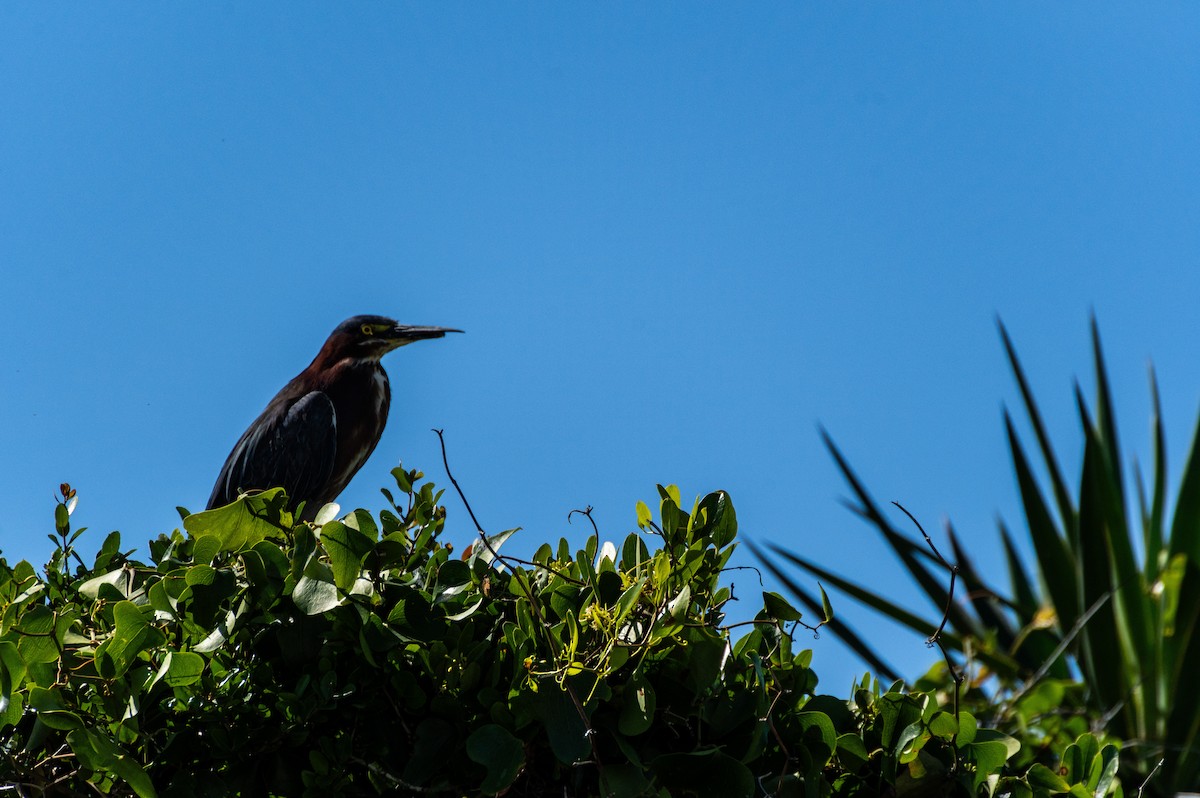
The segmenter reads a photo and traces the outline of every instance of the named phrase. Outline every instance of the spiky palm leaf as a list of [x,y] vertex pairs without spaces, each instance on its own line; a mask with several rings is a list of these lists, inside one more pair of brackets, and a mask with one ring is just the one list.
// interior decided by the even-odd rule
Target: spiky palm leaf
[[[1137,502],[1128,501],[1111,393],[1095,320],[1091,327],[1096,389],[1094,413],[1076,387],[1076,398],[1084,439],[1083,466],[1074,492],[1069,488],[1009,334],[1000,324],[1000,335],[1035,438],[1044,480],[1038,478],[1008,411],[1004,421],[1028,535],[1035,558],[1029,571],[1005,525],[999,525],[1012,587],[1008,596],[986,584],[952,531],[951,545],[969,601],[951,603],[945,645],[960,654],[968,648],[996,679],[998,707],[1009,707],[1004,695],[1028,694],[1038,680],[1073,676],[1087,686],[1083,698],[1088,716],[1126,742],[1126,765],[1147,774],[1162,760],[1152,786],[1164,796],[1200,785],[1200,634],[1194,634],[1200,617],[1200,426],[1193,441],[1168,527],[1165,441],[1156,382],[1151,371],[1153,472],[1148,491],[1137,474]],[[919,541],[901,532],[882,511],[827,433],[824,440],[853,494],[852,508],[879,532],[927,598],[935,614],[924,617],[777,545],[768,544],[772,553],[906,627],[928,633],[936,627],[947,601],[944,570]],[[844,625],[831,630],[873,663],[886,662],[880,651]],[[786,575],[763,550],[755,549],[769,569],[782,579]],[[794,579],[784,582],[801,601],[812,601]],[[1141,556],[1134,543],[1134,533],[1140,535]]]

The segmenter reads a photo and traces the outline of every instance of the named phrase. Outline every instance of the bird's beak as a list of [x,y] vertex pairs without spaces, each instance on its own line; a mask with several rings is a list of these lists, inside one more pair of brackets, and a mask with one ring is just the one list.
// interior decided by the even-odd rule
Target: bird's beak
[[395,347],[403,346],[414,341],[443,337],[446,333],[453,332],[460,333],[464,331],[458,329],[433,326],[421,326],[397,325],[388,331],[388,337]]

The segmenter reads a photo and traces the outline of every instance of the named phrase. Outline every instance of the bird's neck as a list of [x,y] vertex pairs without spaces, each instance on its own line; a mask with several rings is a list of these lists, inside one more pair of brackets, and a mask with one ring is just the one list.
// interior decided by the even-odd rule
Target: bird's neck
[[309,366],[304,373],[307,382],[315,388],[324,389],[328,384],[335,383],[338,379],[355,373],[370,377],[372,383],[381,380],[386,383],[387,377],[378,357],[344,356],[325,357],[323,351]]
[[346,368],[358,369],[363,368],[367,369],[379,367],[379,361],[384,352],[380,351],[365,353],[348,354],[338,346],[332,346],[328,343],[321,349],[306,370],[318,372]]

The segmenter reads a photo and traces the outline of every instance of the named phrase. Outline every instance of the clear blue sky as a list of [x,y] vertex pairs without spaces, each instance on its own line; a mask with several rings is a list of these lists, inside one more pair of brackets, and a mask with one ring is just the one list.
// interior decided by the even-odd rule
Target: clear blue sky
[[[985,562],[996,553],[996,515],[1021,525],[1001,424],[1001,404],[1016,402],[994,325],[997,313],[1008,323],[1072,472],[1079,462],[1071,380],[1091,385],[1086,322],[1094,309],[1105,337],[1128,453],[1148,453],[1147,361],[1153,357],[1162,383],[1174,473],[1185,455],[1200,392],[1195,339],[1200,288],[1200,5],[1178,4],[215,3],[158,5],[9,3],[0,8],[0,372],[0,544],[9,560],[47,556],[55,487],[67,479],[82,495],[75,521],[92,528],[91,548],[115,528],[134,546],[179,524],[174,506],[202,507],[231,444],[277,389],[307,364],[335,323],[361,312],[467,329],[467,335],[411,346],[387,358],[396,396],[386,436],[341,503],[379,508],[388,470],[400,459],[445,483],[433,426],[445,428],[454,470],[487,528],[525,527],[518,547],[585,532],[566,512],[590,504],[607,539],[633,530],[636,500],[654,501],[656,482],[678,482],[686,496],[728,489],[746,535],[781,542],[904,600],[912,590],[870,531],[839,503],[846,492],[816,433],[825,424],[880,500],[899,499],[933,530],[949,517]],[[835,596],[836,610],[884,643],[892,660],[914,677],[936,658],[915,636],[895,635]],[[827,636],[813,644],[825,689],[842,694],[860,665]],[[451,494],[451,538],[469,540],[470,523]],[[758,587],[741,571],[733,579],[750,605]]]

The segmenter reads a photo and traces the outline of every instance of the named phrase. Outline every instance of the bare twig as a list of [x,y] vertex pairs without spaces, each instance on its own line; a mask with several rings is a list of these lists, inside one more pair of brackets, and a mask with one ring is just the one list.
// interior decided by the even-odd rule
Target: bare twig
[[444,466],[448,477],[466,508],[475,526],[482,543],[495,560],[503,564],[509,564],[513,563],[543,570],[576,585],[584,587],[585,583],[544,564],[505,555],[501,556],[491,543],[475,515],[463,491],[450,470],[444,438],[444,430],[436,428],[432,430],[439,438]]
[[599,537],[598,527],[592,515],[593,507],[589,504],[584,510],[576,509],[572,510],[569,512],[567,517],[568,523],[571,523],[573,515],[577,513],[581,514],[587,517],[593,528],[595,535]]
[[[940,564],[950,572],[951,579],[948,591],[948,596],[943,618],[936,631],[928,638],[927,643],[940,645],[940,637],[949,619],[950,610],[953,605],[953,594],[959,567],[950,563],[945,559],[917,519],[904,507],[900,503],[893,501],[892,504],[902,511],[914,524],[918,529]],[[943,654],[947,653],[943,647]]]
[[1075,622],[1056,647],[1032,676],[1028,678],[1016,692],[1007,699],[999,714],[1002,718],[1034,685],[1038,684],[1054,664],[1081,632],[1084,627],[1094,614],[1102,608],[1105,603],[1113,597],[1119,586],[1107,591],[1099,597]]
[[1144,789],[1149,783],[1157,771],[1161,768],[1164,763],[1165,759],[1160,759],[1138,788],[1137,793],[1137,798],[1141,798]]
[[441,447],[443,462],[447,475],[467,510],[478,532],[484,539],[486,545],[486,535],[463,492],[457,481],[450,470],[444,438],[444,430],[436,428],[432,430],[438,436]]
[[771,704],[764,719],[767,723],[769,728],[785,758],[781,766],[781,770],[777,779],[777,784],[782,784],[783,779],[787,772],[787,767],[794,760],[782,736],[775,725],[773,718],[773,713],[779,701],[787,691],[781,689],[773,699]]
[[408,783],[398,776],[390,772],[377,763],[370,763],[356,757],[352,757],[351,761],[366,767],[370,772],[388,782],[394,787],[399,787],[414,793],[425,793],[432,794],[448,792],[447,790],[424,787]]
[[[927,640],[927,645],[936,645],[941,652],[954,686],[953,698],[955,720],[959,720],[961,687],[966,678],[955,666],[941,638],[942,633],[948,622],[954,599],[954,591],[959,570],[957,565],[951,563],[945,559],[917,519],[903,506],[898,502],[893,501],[892,504],[902,511],[918,529],[940,564],[950,572],[950,579],[946,603],[942,620],[935,631]],[[957,732],[951,739],[951,745],[957,749]],[[951,769],[956,772],[958,765],[958,759],[956,755]]]

